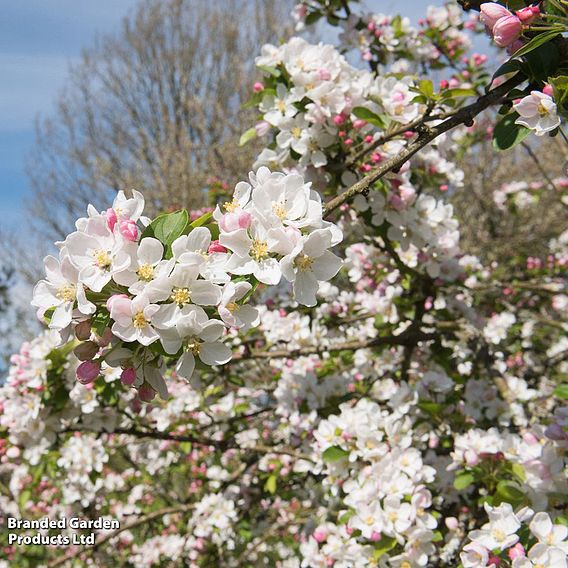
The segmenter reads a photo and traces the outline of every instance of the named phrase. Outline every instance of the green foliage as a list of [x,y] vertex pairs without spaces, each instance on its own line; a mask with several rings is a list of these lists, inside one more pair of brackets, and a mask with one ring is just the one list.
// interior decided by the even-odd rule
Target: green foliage
[[520,116],[515,112],[511,112],[502,118],[495,127],[493,135],[493,144],[495,149],[500,150],[505,150],[513,148],[520,143],[530,134],[530,130],[523,126],[514,123]]
[[338,461],[345,458],[349,456],[349,452],[343,449],[338,446],[331,446],[324,451],[322,455],[323,460],[327,462],[333,462]]
[[241,147],[245,145],[250,141],[256,137],[256,129],[255,127],[251,127],[242,134],[239,140],[239,146]]
[[364,107],[355,107],[351,112],[358,118],[364,120],[369,123],[381,129],[386,129],[386,125],[383,119],[379,116],[370,110]]
[[186,209],[171,213],[167,213],[160,215],[146,227],[140,239],[148,237],[153,237],[160,241],[166,248],[165,257],[171,259],[171,245],[177,238],[183,234],[189,223],[189,217]]

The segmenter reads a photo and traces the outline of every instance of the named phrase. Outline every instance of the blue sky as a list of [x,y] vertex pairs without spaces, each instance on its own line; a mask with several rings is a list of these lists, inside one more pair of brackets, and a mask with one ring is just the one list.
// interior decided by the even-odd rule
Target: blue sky
[[[28,182],[24,170],[24,159],[34,143],[34,121],[37,115],[48,115],[53,107],[56,96],[64,88],[69,64],[79,58],[82,49],[91,45],[97,33],[105,33],[117,30],[123,17],[137,4],[138,0],[21,0],[3,3],[0,21],[0,75],[2,79],[0,86],[0,213],[3,226],[14,227],[21,219],[24,199],[29,196]],[[426,4],[420,0],[371,0],[365,3],[372,10],[390,13],[397,11],[410,15],[413,20],[422,15]]]

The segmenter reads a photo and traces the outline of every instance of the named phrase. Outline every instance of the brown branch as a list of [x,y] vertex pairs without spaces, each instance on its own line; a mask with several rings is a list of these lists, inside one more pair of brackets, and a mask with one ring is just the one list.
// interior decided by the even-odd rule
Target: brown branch
[[422,125],[419,137],[397,156],[390,159],[371,173],[364,177],[341,194],[328,201],[324,209],[325,217],[358,194],[364,193],[377,181],[390,172],[395,172],[415,154],[441,135],[463,124],[472,124],[475,117],[492,105],[500,103],[510,90],[522,83],[526,78],[519,73],[486,94],[480,97],[473,103],[460,109],[442,123],[432,127]]
[[367,341],[353,341],[327,346],[312,346],[289,350],[289,349],[276,350],[272,351],[255,351],[241,355],[235,355],[232,360],[236,362],[249,359],[291,358],[308,355],[322,354],[328,352],[349,351],[385,345],[401,346],[412,345],[420,341],[431,341],[437,339],[440,335],[432,333],[423,333],[418,331],[414,331],[410,333],[404,332],[397,336],[389,336],[377,337]]
[[49,568],[54,568],[61,565],[86,552],[91,552],[119,534],[126,531],[151,521],[162,516],[169,514],[188,511],[194,508],[196,504],[190,503],[162,508],[132,520],[132,521],[122,524],[118,529],[103,536],[100,540],[96,540],[94,545],[88,548],[83,548],[75,550],[61,557],[56,559],[49,563]]

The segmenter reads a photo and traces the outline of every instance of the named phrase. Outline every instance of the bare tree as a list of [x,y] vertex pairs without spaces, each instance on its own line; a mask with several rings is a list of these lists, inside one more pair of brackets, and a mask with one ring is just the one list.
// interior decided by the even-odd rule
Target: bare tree
[[263,43],[283,37],[291,2],[274,0],[145,0],[131,17],[124,20],[120,34],[100,38],[93,48],[85,51],[80,62],[71,68],[68,88],[59,98],[53,116],[37,121],[35,146],[29,158],[28,169],[33,191],[29,206],[38,222],[37,230],[42,238],[51,241],[62,237],[88,202],[102,206],[116,190],[136,188],[144,192],[151,212],[176,206],[190,207],[203,205],[208,176],[215,175],[231,183],[249,170],[255,150],[254,145],[238,148],[238,136],[254,119],[250,111],[241,111],[241,105],[250,95],[255,72],[254,59]]
[[[494,261],[505,265],[515,257],[537,256],[546,254],[548,242],[567,228],[567,207],[559,198],[560,188],[555,183],[554,179],[563,176],[563,163],[558,160],[559,151],[563,152],[560,139],[544,139],[540,141],[524,142],[512,151],[496,152],[489,139],[485,140],[458,163],[464,169],[466,182],[465,187],[456,192],[452,199],[460,222],[461,246],[464,251],[479,256],[485,264]],[[519,210],[513,215],[506,209],[499,209],[494,200],[494,192],[504,184],[518,181],[539,182],[545,187],[536,203]]]

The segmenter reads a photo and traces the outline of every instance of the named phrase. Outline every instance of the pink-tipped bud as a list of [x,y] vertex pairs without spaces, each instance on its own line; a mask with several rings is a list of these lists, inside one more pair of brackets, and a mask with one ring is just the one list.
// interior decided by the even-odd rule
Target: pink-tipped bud
[[94,381],[100,374],[100,363],[93,361],[85,361],[78,366],[76,372],[77,379],[81,384],[85,385]]
[[334,124],[338,126],[344,123],[346,119],[346,118],[343,114],[339,114],[335,116],[334,116],[333,120]]
[[252,217],[250,213],[242,210],[239,210],[232,213],[228,213],[222,216],[219,222],[221,229],[225,232],[231,232],[240,229],[245,229],[249,227],[252,221]]
[[96,355],[99,350],[99,346],[95,342],[91,341],[85,341],[77,346],[74,350],[75,356],[81,361],[91,361]]
[[440,88],[443,89],[447,89],[449,87],[449,83],[446,79],[440,81]]
[[227,249],[222,245],[220,244],[218,240],[213,240],[215,241],[212,241],[208,249],[208,253],[210,254],[215,253],[226,253],[228,249]]
[[377,531],[373,531],[371,535],[370,539],[372,542],[376,542],[380,541],[382,537],[381,533]]
[[260,82],[255,82],[253,86],[253,91],[256,93],[260,92],[264,90],[264,85]]
[[112,306],[113,304],[117,299],[124,298],[128,299],[128,295],[124,294],[114,294],[107,299],[106,306],[107,309],[110,313],[112,310]]
[[137,240],[139,232],[138,228],[135,221],[131,220],[125,220],[120,222],[119,228],[120,232],[125,240],[133,242]]
[[501,47],[506,47],[514,43],[518,39],[522,32],[523,26],[521,21],[517,16],[511,15],[506,17],[499,19],[493,28],[492,32],[495,43]]
[[353,123],[353,127],[356,129],[360,129],[367,125],[367,123],[365,120],[361,119],[356,119]]
[[107,209],[106,214],[107,224],[110,230],[113,231],[118,219],[118,218],[114,209],[111,208]]
[[132,386],[134,383],[136,379],[136,372],[134,368],[127,368],[123,370],[121,374],[120,379],[123,385],[128,386]]
[[529,24],[533,22],[540,14],[540,8],[537,6],[530,6],[520,10],[516,12],[517,17],[525,24]]
[[327,538],[327,533],[325,530],[321,529],[316,529],[316,530],[312,535],[316,542],[320,543],[324,542]]
[[509,559],[513,560],[517,558],[521,558],[525,556],[525,550],[522,544],[521,543],[517,543],[516,545],[509,549],[508,553]]
[[322,68],[318,70],[318,75],[321,81],[329,81],[331,78],[331,74],[328,69]]
[[504,7],[499,4],[492,2],[482,3],[480,7],[480,20],[487,28],[490,33],[497,22],[501,19],[512,15],[512,13]]
[[146,384],[143,384],[138,390],[138,395],[140,399],[144,402],[150,402],[155,398],[156,394],[156,393],[153,388]]
[[257,137],[261,137],[265,135],[270,131],[271,127],[271,125],[267,122],[265,121],[261,121],[255,125],[255,129]]
[[553,88],[550,84],[546,84],[542,90],[543,93],[547,95],[552,97],[554,92],[553,89]]
[[459,527],[459,523],[457,518],[455,517],[447,517],[445,520],[446,527],[451,531],[455,531]]

